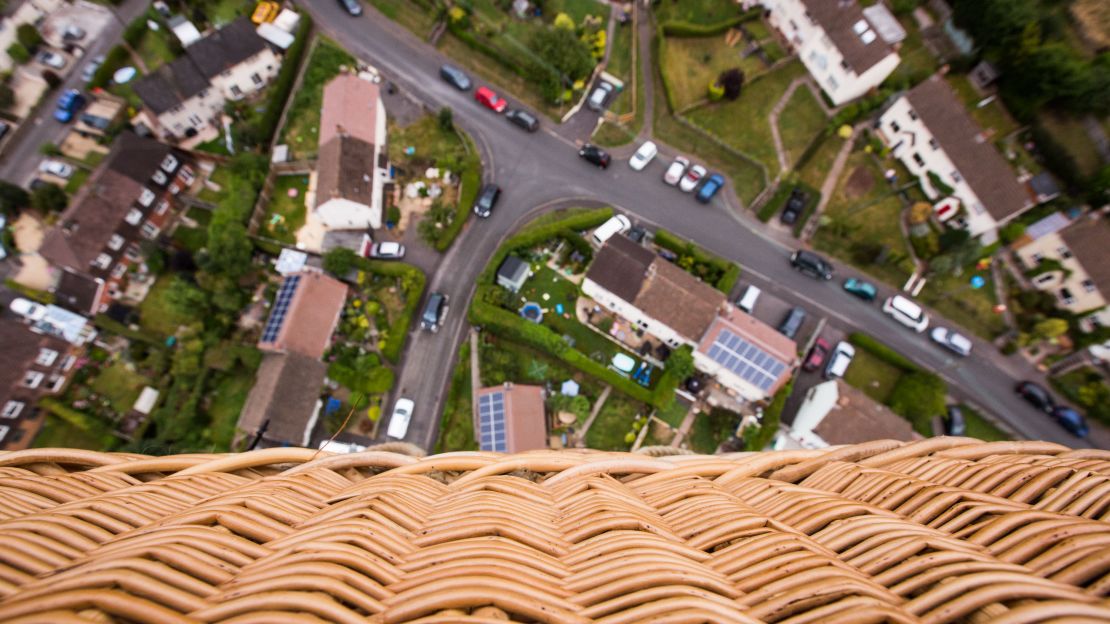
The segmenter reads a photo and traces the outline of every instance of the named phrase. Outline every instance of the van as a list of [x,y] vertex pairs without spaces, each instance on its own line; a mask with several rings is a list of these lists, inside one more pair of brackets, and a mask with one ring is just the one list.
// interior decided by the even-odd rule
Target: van
[[627,232],[631,227],[631,223],[627,217],[623,215],[615,215],[596,229],[593,234],[593,240],[599,247],[615,234]]
[[919,305],[900,295],[896,295],[886,299],[881,310],[901,324],[914,330],[919,333],[924,331],[928,326],[929,320],[923,309]]
[[796,336],[802,325],[805,319],[806,314],[804,309],[797,306],[791,309],[778,328],[778,331],[788,338],[792,339]]
[[421,328],[433,332],[437,332],[445,312],[447,297],[441,293],[435,292],[430,295],[421,317]]
[[753,285],[749,285],[741,298],[737,300],[737,305],[740,309],[749,314],[753,313],[755,305],[761,292],[759,288]]

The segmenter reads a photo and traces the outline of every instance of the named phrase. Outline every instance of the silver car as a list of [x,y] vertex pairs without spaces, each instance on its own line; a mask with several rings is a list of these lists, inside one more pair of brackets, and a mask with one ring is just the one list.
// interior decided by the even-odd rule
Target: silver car
[[607,103],[614,89],[613,85],[600,80],[586,102],[589,109],[596,111],[601,111]]

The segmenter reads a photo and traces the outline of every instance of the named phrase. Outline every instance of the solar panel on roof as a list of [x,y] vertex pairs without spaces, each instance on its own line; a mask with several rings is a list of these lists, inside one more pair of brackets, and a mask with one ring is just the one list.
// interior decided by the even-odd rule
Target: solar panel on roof
[[480,450],[486,451],[507,452],[507,436],[505,422],[504,393],[496,392],[481,396],[478,403],[479,417],[479,440]]
[[709,357],[746,381],[765,391],[770,389],[776,380],[788,366],[754,344],[726,329],[722,329],[706,353]]
[[267,324],[262,335],[261,342],[273,342],[279,334],[301,277],[299,274],[285,278],[275,298]]

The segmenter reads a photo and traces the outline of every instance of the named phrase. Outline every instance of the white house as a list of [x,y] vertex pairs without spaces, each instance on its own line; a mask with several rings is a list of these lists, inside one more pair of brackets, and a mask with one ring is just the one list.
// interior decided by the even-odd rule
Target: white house
[[160,67],[134,84],[134,90],[144,104],[144,108],[134,121],[145,125],[159,137],[178,141],[186,139],[204,140],[218,136],[220,117],[227,101],[239,100],[265,87],[278,73],[282,62],[270,46],[259,36],[248,18],[242,17],[186,47],[184,56]]
[[989,244],[997,239],[997,229],[1035,205],[1033,197],[965,109],[955,92],[940,75],[934,75],[896,99],[880,117],[877,126],[878,134],[913,175],[919,178],[926,193],[941,206],[948,202],[940,201],[952,197],[962,206],[969,233]]
[[901,59],[891,44],[897,42],[904,33],[889,12],[873,11],[865,14],[855,0],[744,0],[744,6],[762,5],[766,10],[769,23],[777,29],[793,48],[814,79],[833,103],[838,106],[861,96],[880,85],[898,66]]
[[384,184],[390,179],[386,138],[387,117],[378,86],[367,77],[351,74],[341,74],[328,83],[323,90],[317,167],[310,185],[314,188],[315,204],[312,216],[328,230],[379,228],[382,224]]
[[870,397],[860,390],[849,385],[842,380],[836,379],[817,384],[808,389],[790,427],[780,430],[773,444],[775,450],[804,448],[818,449],[885,439],[905,441],[911,441],[922,437],[915,433],[910,423]]

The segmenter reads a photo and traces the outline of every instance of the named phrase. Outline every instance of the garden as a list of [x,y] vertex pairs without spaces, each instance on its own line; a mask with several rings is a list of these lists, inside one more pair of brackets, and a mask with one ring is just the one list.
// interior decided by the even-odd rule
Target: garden
[[308,60],[300,86],[294,94],[287,113],[285,126],[282,130],[280,142],[288,145],[291,159],[303,159],[315,155],[318,147],[318,136],[323,93],[323,89],[326,83],[339,74],[342,67],[354,68],[357,60],[337,44],[326,37],[317,37]]
[[634,21],[616,24],[614,37],[610,45],[610,52],[605,71],[623,82],[625,88],[612,99],[607,109],[612,114],[595,132],[591,138],[594,143],[609,147],[614,147],[626,144],[634,139],[642,126],[645,102],[641,71],[639,66],[641,61],[638,57],[637,34]]
[[296,232],[304,225],[306,216],[305,194],[308,188],[309,176],[304,174],[281,176],[275,178],[270,198],[261,222],[260,235],[288,244],[294,244]]

